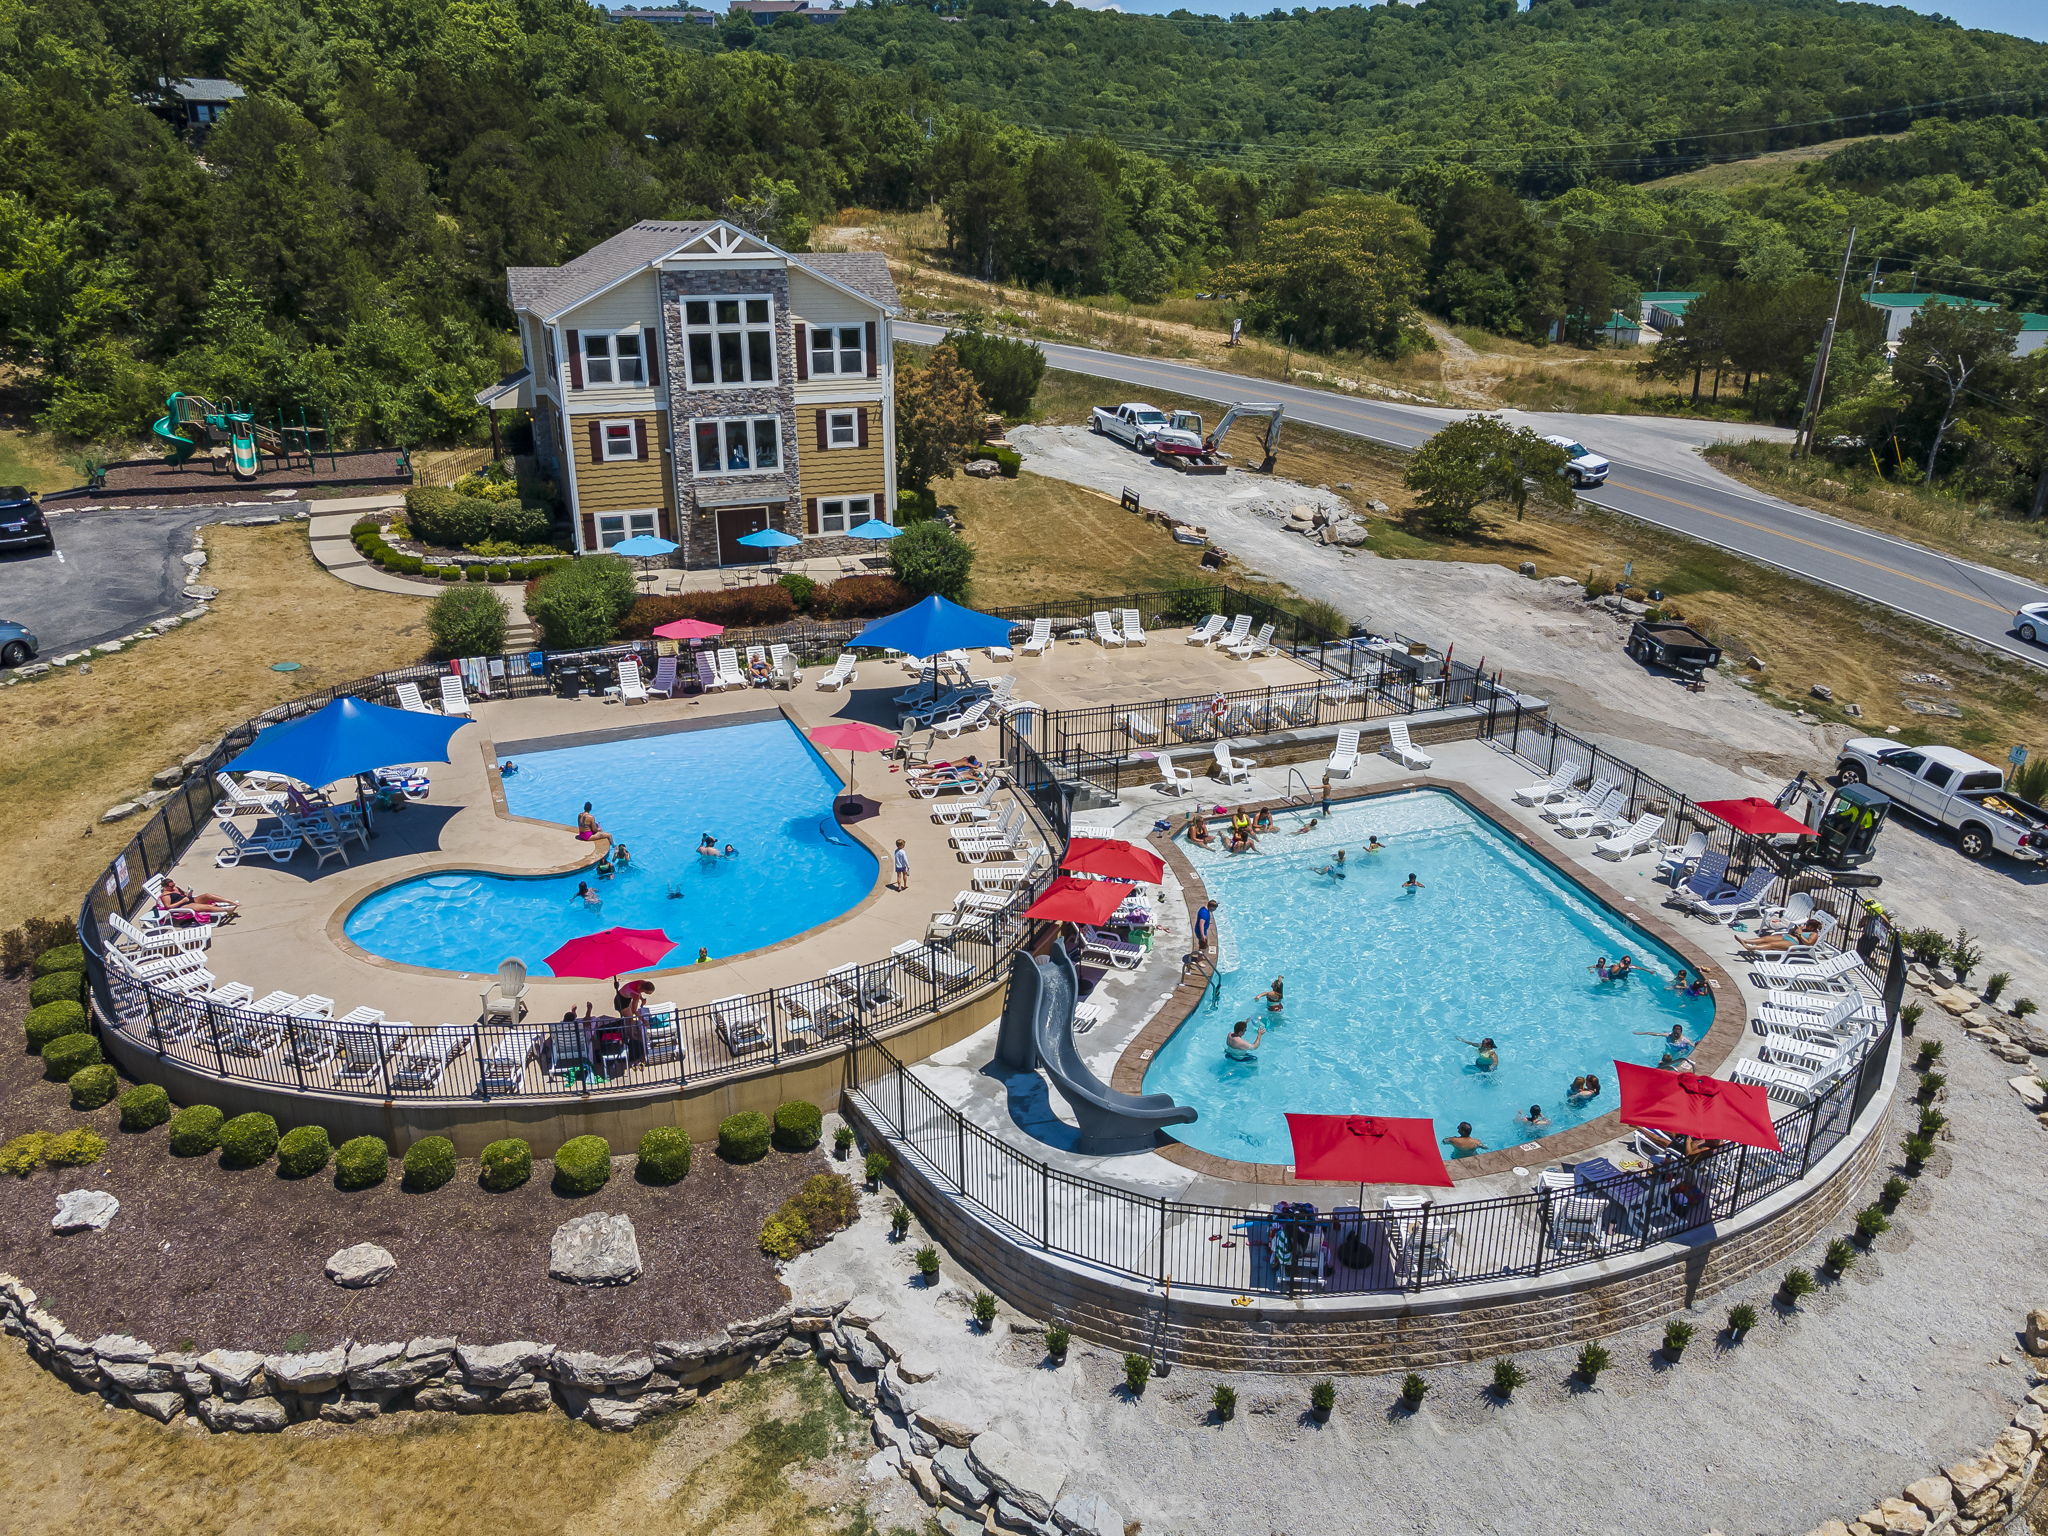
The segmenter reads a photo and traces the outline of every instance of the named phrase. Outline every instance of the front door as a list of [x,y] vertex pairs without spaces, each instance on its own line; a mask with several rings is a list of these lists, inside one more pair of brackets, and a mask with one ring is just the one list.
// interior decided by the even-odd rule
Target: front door
[[739,544],[738,539],[770,527],[770,509],[766,506],[757,506],[718,508],[719,563],[723,565],[756,564],[771,561],[774,551]]

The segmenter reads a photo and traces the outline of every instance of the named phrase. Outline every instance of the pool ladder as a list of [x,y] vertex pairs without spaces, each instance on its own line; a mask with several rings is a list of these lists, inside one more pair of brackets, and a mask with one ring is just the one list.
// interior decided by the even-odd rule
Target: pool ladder
[[[1283,795],[1291,805],[1307,805],[1320,803],[1320,790],[1310,785],[1302,770],[1296,766],[1289,766],[1283,785]],[[1298,797],[1294,791],[1294,785],[1298,780],[1301,785]]]

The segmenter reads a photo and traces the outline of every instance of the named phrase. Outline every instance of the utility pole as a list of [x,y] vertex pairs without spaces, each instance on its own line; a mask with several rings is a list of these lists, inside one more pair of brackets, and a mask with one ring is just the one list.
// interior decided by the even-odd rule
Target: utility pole
[[1832,311],[1821,336],[1796,444],[1795,457],[1810,456],[1812,435],[1824,389],[1825,380],[1857,231],[1852,225],[1847,238]]

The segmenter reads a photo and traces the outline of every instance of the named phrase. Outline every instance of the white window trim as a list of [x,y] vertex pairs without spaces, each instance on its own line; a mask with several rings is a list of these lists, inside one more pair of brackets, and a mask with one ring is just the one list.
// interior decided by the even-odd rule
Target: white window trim
[[[808,370],[811,377],[840,380],[867,377],[868,360],[865,323],[841,324],[811,324],[806,337]],[[823,351],[830,361],[830,366],[821,367],[819,363],[820,351],[817,342],[820,335],[830,333],[836,338],[846,331],[852,331],[857,338],[857,364],[851,369],[839,367],[843,347],[837,344]]]
[[[634,326],[612,330],[580,331],[577,337],[581,352],[579,363],[584,389],[647,389],[647,363],[645,337],[641,328]],[[633,359],[638,365],[639,379],[623,380],[616,377],[619,361],[617,343],[621,338],[630,339],[636,344]],[[615,376],[601,382],[593,377],[593,365],[603,362]],[[605,349],[601,355],[594,356],[591,350],[592,342],[603,342]]]
[[[639,460],[639,438],[640,424],[636,418],[599,419],[600,444],[602,456],[597,462],[604,464],[634,461]],[[624,453],[614,453],[611,434],[614,428],[625,428],[626,434]]]
[[[858,409],[832,409],[826,411],[826,446],[828,451],[859,447],[862,412]],[[842,424],[850,434],[849,441],[842,442],[835,440]]]
[[[641,532],[653,534],[659,530],[659,508],[621,510],[596,513],[594,526],[597,534],[596,552],[603,552],[620,542]],[[610,543],[606,542],[606,524],[612,521],[620,523],[616,536]],[[633,523],[644,520],[645,528],[636,529]]]
[[[781,438],[782,417],[775,413],[760,413],[746,416],[696,417],[689,420],[690,459],[694,478],[712,479],[784,473],[787,463],[787,446]],[[757,465],[747,468],[706,470],[698,463],[696,430],[703,425],[723,426],[733,422],[744,422],[750,425],[761,421],[769,421],[775,424],[777,464],[763,468]]]
[[[774,294],[762,292],[706,295],[684,295],[679,298],[682,340],[680,361],[686,392],[742,389],[765,389],[780,384],[780,318]],[[691,339],[697,335],[715,336],[735,330],[744,338],[750,332],[765,330],[770,340],[769,353],[770,376],[765,379],[701,383],[695,382],[690,349]],[[757,299],[768,305],[768,318],[764,325],[745,322],[736,327],[711,324],[693,327],[688,321],[688,305],[695,303],[739,302],[742,306]]]
[[[877,515],[874,509],[875,497],[871,494],[817,497],[817,517],[820,536],[844,532],[848,529]],[[839,529],[828,528],[826,524],[826,505],[835,502],[848,510],[839,514],[843,520]],[[851,509],[854,503],[864,503],[867,510],[863,513],[858,513]]]

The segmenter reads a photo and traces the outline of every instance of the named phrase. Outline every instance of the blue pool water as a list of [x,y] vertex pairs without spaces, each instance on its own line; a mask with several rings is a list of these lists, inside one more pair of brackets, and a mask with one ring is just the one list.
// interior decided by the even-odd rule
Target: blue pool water
[[[878,862],[834,822],[831,805],[841,783],[793,725],[779,720],[520,754],[503,790],[511,814],[572,825],[586,799],[603,827],[628,848],[632,861],[609,881],[589,871],[535,878],[450,870],[399,883],[364,899],[345,920],[346,937],[370,953],[422,967],[487,974],[514,955],[543,977],[542,958],[573,937],[611,927],[660,928],[678,942],[661,965],[689,964],[702,946],[719,958],[776,943],[840,915],[872,890]],[[694,848],[706,831],[739,850],[733,858],[700,858]],[[588,909],[573,896],[581,880],[600,893],[601,906]],[[582,846],[564,836],[562,862]]]
[[[1204,1152],[1249,1161],[1292,1162],[1286,1112],[1427,1115],[1444,1137],[1463,1119],[1490,1149],[1516,1146],[1615,1109],[1614,1059],[1657,1065],[1663,1035],[1677,1021],[1696,1042],[1713,1019],[1713,999],[1680,997],[1668,983],[1683,961],[1447,793],[1416,790],[1341,807],[1313,831],[1294,837],[1292,815],[1250,855],[1187,850],[1219,908],[1219,981],[1149,1065],[1143,1086],[1197,1106],[1201,1118],[1173,1134]],[[1248,1017],[1271,1024],[1256,1061],[1228,1061],[1221,1051],[1232,1021]],[[1603,984],[1587,968],[1625,952],[1648,973]],[[1589,1072],[1601,1077],[1602,1094],[1582,1109],[1565,1103],[1571,1080]],[[1257,999],[1277,974],[1286,977],[1286,1010],[1273,1017]],[[1479,1071],[1469,1041],[1489,1035],[1500,1049],[1498,1069]],[[1347,850],[1346,879],[1317,875],[1340,846]],[[1533,1130],[1516,1119],[1538,1103],[1552,1125]],[[1389,846],[1382,854],[1360,854],[1370,833]],[[1424,883],[1418,892],[1401,888],[1411,871]]]

